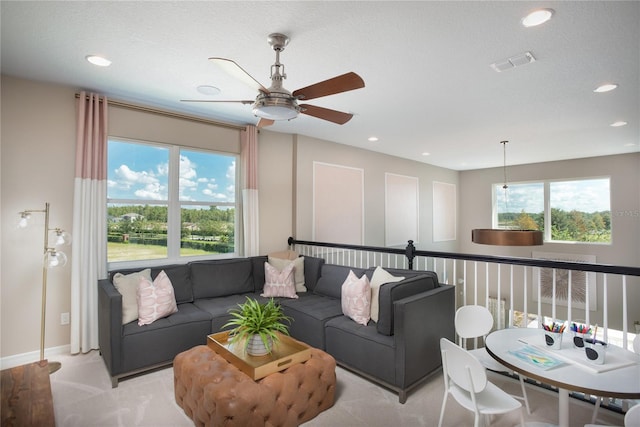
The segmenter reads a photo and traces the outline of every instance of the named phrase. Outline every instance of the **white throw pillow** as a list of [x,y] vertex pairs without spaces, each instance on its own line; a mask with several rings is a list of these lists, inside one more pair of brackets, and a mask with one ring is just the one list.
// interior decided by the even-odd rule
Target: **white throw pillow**
[[298,257],[293,260],[284,259],[268,256],[268,263],[274,267],[280,272],[284,270],[288,265],[293,264],[294,266],[294,277],[296,292],[306,292],[304,272],[304,257]]
[[152,323],[156,320],[170,315],[178,311],[173,287],[171,282],[163,269],[153,281],[141,277],[137,288],[138,320],[138,326],[148,325]]
[[380,286],[386,283],[397,282],[401,281],[405,279],[405,277],[400,277],[394,276],[389,273],[381,267],[379,265],[374,271],[371,281],[371,320],[377,323],[379,318],[379,296]]
[[137,288],[141,278],[144,278],[151,281],[151,269],[146,269],[139,272],[128,274],[116,273],[113,277],[113,284],[122,296],[122,325],[126,324],[138,319]]
[[293,278],[294,265],[291,264],[284,268],[281,272],[276,268],[265,261],[265,283],[262,295],[262,297],[284,297],[297,299],[295,284]]
[[343,314],[349,317],[359,324],[366,325],[370,319],[371,288],[368,278],[365,273],[361,278],[358,278],[353,271],[350,271],[341,289],[341,303]]

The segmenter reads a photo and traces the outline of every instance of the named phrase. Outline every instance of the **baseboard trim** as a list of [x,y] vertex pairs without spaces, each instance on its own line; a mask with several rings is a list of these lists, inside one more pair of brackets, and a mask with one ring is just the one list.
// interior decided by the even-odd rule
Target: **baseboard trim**
[[[6,369],[11,368],[29,363],[38,361],[40,357],[40,350],[0,358],[0,369]],[[68,344],[62,346],[47,348],[44,354],[46,359],[50,359],[62,355],[70,355],[70,345]]]

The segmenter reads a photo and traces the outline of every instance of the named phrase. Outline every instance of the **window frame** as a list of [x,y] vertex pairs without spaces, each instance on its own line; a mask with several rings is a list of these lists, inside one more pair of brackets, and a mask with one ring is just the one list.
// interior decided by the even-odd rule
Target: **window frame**
[[[169,153],[168,163],[167,200],[139,199],[109,199],[108,194],[108,188],[105,192],[106,208],[110,204],[139,204],[167,206],[167,256],[162,258],[120,261],[108,261],[108,249],[105,250],[106,261],[108,270],[121,269],[133,267],[151,267],[169,264],[183,264],[193,261],[212,259],[222,259],[238,257],[241,202],[239,185],[240,172],[239,168],[240,158],[239,154],[182,145],[142,140],[132,138],[113,136],[109,135],[107,139],[107,146],[111,140],[124,143],[143,145],[168,149]],[[234,203],[226,202],[211,202],[180,200],[180,156],[182,150],[224,156],[233,158],[235,162],[234,191]],[[234,210],[234,252],[222,254],[194,255],[180,255],[182,222],[181,213],[182,205],[205,206],[232,206]],[[107,158],[107,168],[110,160]],[[108,226],[103,232],[107,233]]]
[[[538,180],[516,181],[508,183],[506,185],[533,184],[543,184],[543,198],[544,204],[543,217],[544,223],[543,240],[545,243],[597,245],[613,245],[613,213],[611,209],[611,176],[592,176],[590,177],[564,178]],[[591,242],[563,240],[552,240],[551,207],[551,184],[558,182],[604,180],[605,178],[609,183],[609,210],[611,218],[610,225],[610,230],[611,236],[609,242]],[[491,187],[492,191],[492,228],[498,229],[505,228],[499,226],[497,189],[502,190],[504,183],[493,183]]]

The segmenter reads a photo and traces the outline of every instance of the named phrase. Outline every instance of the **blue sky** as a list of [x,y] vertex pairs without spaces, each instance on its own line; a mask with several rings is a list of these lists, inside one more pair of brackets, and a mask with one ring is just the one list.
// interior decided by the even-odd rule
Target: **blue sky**
[[[550,182],[550,199],[551,207],[569,211],[575,210],[589,213],[610,210],[609,178],[576,181],[556,181]],[[508,183],[508,212],[519,212],[523,210],[532,213],[538,213],[544,211],[544,185],[540,183]],[[496,192],[498,211],[505,212],[504,191],[501,184],[497,184]]]
[[[166,200],[168,195],[169,171],[169,148],[161,146],[128,143],[110,138],[108,148],[108,198],[116,199]],[[235,202],[235,190],[236,160],[235,156],[218,155],[192,150],[183,149],[180,153],[180,169],[179,184],[181,201],[222,202]]]

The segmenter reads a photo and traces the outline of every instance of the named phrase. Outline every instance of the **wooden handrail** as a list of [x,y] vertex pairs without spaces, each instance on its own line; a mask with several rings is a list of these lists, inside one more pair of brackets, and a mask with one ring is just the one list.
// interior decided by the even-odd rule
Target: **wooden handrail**
[[614,274],[632,276],[640,276],[640,267],[611,265],[612,264],[585,263],[581,262],[546,260],[542,259],[485,255],[468,254],[445,252],[416,250],[411,239],[405,249],[381,247],[356,245],[334,243],[297,240],[289,236],[288,241],[289,246],[295,246],[296,244],[312,246],[325,247],[404,255],[408,258],[409,268],[413,269],[413,258],[417,256],[493,263],[545,268],[561,269],[590,272]]

